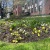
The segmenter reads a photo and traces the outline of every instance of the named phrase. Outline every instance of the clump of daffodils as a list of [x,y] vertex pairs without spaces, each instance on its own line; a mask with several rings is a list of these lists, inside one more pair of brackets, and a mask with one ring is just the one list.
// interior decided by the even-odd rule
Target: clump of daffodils
[[16,40],[12,40],[13,43],[17,43],[19,41]]
[[10,34],[13,35],[20,36],[18,33],[18,31],[15,31]]

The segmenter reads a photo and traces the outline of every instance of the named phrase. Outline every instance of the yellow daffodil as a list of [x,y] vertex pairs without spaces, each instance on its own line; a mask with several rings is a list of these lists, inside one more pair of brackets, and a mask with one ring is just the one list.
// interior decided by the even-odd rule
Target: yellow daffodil
[[34,32],[37,33],[37,30]]
[[33,31],[37,29],[35,28],[34,28]]
[[19,41],[16,40],[12,40],[13,43],[17,43]]
[[17,42],[15,41],[17,40],[12,40],[13,43]]
[[10,28],[10,31],[12,31],[12,28]]
[[40,33],[38,33],[38,36],[40,36]]
[[42,27],[42,29],[45,29],[45,27]]
[[42,32],[40,31],[42,30],[38,30],[38,33]]

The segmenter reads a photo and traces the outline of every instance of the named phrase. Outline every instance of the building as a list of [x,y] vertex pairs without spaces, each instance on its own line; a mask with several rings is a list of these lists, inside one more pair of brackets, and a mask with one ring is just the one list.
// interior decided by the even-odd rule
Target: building
[[43,1],[44,5],[42,10],[42,14],[50,14],[50,0],[45,0]]
[[26,0],[24,4],[21,6],[22,5],[18,5],[18,10],[16,6],[16,8],[17,14],[16,12],[17,15],[22,14],[23,11],[23,13],[26,12],[30,12],[31,15],[39,15],[48,14],[46,15],[50,14],[50,0]]

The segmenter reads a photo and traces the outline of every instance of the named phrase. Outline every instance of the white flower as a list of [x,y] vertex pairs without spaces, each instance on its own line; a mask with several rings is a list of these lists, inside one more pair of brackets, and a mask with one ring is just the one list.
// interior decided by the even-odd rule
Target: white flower
[[23,32],[23,31],[22,27],[19,31],[19,32]]
[[22,33],[25,33],[26,31],[24,29]]

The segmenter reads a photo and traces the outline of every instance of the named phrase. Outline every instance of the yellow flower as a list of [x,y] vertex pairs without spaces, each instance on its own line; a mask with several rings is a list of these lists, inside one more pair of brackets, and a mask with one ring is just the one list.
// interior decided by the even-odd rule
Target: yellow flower
[[17,43],[19,41],[16,40],[12,40],[13,43]]
[[11,41],[14,43],[17,41],[13,40]]
[[38,33],[38,36],[40,36],[40,33]]
[[34,32],[37,33],[37,30]]
[[33,31],[37,29],[35,28],[34,28]]
[[10,28],[10,31],[12,31],[12,28]]
[[45,27],[42,27],[42,29],[45,29]]
[[16,39],[16,44],[18,42]]
[[42,30],[38,30],[38,33],[42,32],[40,31]]

